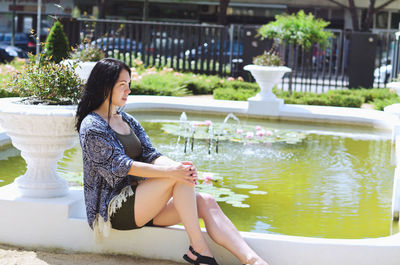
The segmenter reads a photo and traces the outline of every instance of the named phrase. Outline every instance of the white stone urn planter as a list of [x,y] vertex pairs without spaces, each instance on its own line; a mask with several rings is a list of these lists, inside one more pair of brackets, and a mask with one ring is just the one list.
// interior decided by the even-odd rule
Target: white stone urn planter
[[[398,103],[386,107],[385,106],[384,111],[387,112],[397,115],[400,119],[400,103]],[[392,82],[385,85],[389,88],[394,89],[399,97],[400,97],[400,82]]]
[[279,99],[273,94],[272,89],[275,85],[281,81],[285,73],[292,72],[290,68],[283,66],[271,66],[249,65],[244,66],[244,70],[250,71],[257,83],[260,87],[261,91],[254,97],[248,99],[249,106],[247,111],[252,114],[261,114],[278,115],[280,109],[283,104],[283,99]]
[[27,105],[19,103],[20,98],[4,98],[0,100],[0,125],[11,139],[12,143],[17,149],[21,150],[21,155],[25,160],[27,164],[27,169],[25,174],[15,179],[15,183],[22,196],[28,197],[45,198],[65,196],[69,190],[67,182],[56,173],[57,161],[62,157],[65,150],[73,146],[77,137],[74,125],[76,109],[75,105],[64,106],[34,105]]
[[389,88],[394,89],[399,97],[400,97],[400,82],[391,82],[386,85]]
[[[77,61],[77,66],[75,69],[76,74],[83,80],[86,82],[92,70],[96,64],[98,62],[87,62]],[[66,64],[74,62],[74,60],[67,59],[69,60],[64,60],[63,63]]]

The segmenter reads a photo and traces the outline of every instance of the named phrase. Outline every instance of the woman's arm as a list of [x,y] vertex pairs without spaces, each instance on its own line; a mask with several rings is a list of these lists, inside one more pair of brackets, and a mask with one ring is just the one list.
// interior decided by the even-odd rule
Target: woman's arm
[[192,161],[184,161],[178,162],[173,160],[168,157],[164,156],[160,156],[152,161],[152,164],[156,165],[167,166],[183,164],[183,165],[187,165],[191,166],[191,174],[195,182],[196,185],[197,183],[198,175],[197,170]]
[[164,156],[161,156],[157,158],[152,161],[152,164],[157,165],[165,165],[165,166],[178,164],[180,163],[173,160],[168,157]]
[[135,161],[133,163],[129,170],[128,174],[131,175],[149,178],[169,178],[177,180],[193,186],[196,182],[197,174],[195,170],[193,170],[194,167],[190,164],[179,163],[171,160],[173,164],[167,163],[169,164],[163,164],[159,162],[161,164],[152,164]]

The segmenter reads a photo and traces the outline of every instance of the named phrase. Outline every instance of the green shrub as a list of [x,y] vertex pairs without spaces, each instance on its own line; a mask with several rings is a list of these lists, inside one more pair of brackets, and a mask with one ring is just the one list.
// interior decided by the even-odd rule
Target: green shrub
[[179,83],[179,79],[174,77],[172,73],[166,73],[160,74],[147,72],[147,74],[143,74],[141,79],[133,82],[132,90],[131,94],[136,95],[149,95],[172,96],[182,96],[189,95],[190,93],[185,86]]
[[240,89],[249,90],[256,92],[258,92],[260,89],[257,83],[246,82],[234,80],[232,81],[223,82],[221,85],[221,87],[226,88]]
[[58,63],[64,59],[68,57],[69,50],[69,42],[63,28],[63,26],[60,21],[56,21],[53,25],[50,31],[45,44],[44,52],[45,56],[51,58],[54,62]]
[[217,88],[213,91],[213,95],[214,99],[230,100],[245,101],[249,98],[254,96],[260,91],[259,86],[255,83],[246,82],[240,81],[235,81],[226,81],[221,84],[221,87]]
[[365,98],[365,102],[372,102],[377,100],[381,100],[394,97],[396,97],[398,96],[394,93],[392,93],[388,90],[390,89],[380,88],[375,88],[373,89],[365,89],[359,90],[359,93]]
[[245,101],[249,98],[256,95],[257,91],[250,90],[246,89],[235,89],[231,87],[226,87],[228,88],[218,88],[213,91],[213,95],[214,99],[229,100],[241,101]]
[[218,87],[219,87],[219,83],[221,79],[217,76],[198,75],[192,74],[183,74],[180,79],[180,81],[191,93],[195,95],[204,94],[212,94],[213,90]]
[[374,108],[377,110],[384,110],[385,107],[393,104],[400,103],[400,98],[398,97],[396,98],[392,97],[394,98],[390,98],[384,99],[374,100]]
[[8,91],[4,89],[0,89],[0,98],[11,97],[17,97],[20,95],[17,93]]
[[105,58],[105,54],[104,51],[98,48],[94,45],[86,44],[83,49],[74,49],[70,56],[71,59],[78,60],[84,62],[95,62],[99,61],[104,58]]
[[18,94],[23,97],[28,97],[29,103],[35,104],[39,103],[52,104],[76,104],[81,95],[82,81],[75,72],[75,65],[58,64],[46,57],[41,57],[41,62],[36,64],[35,56],[32,56],[29,62],[21,72],[17,73],[14,79],[9,83],[9,87],[13,93]]

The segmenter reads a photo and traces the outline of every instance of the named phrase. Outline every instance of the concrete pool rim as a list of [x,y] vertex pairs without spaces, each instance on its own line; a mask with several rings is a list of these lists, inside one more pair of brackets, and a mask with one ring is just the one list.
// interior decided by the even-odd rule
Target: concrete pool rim
[[[0,242],[24,246],[40,245],[50,247],[57,247],[77,251],[121,253],[149,257],[181,261],[181,255],[187,248],[187,239],[181,227],[161,228],[146,228],[128,233],[114,232],[107,241],[97,245],[92,242],[91,233],[82,211],[82,190],[71,189],[70,194],[65,197],[50,199],[38,199],[20,198],[13,191],[15,187],[11,184],[0,188],[0,207],[7,218],[0,221]],[[400,234],[395,234],[387,237],[364,239],[328,239],[242,232],[247,242],[273,265],[319,264],[356,264],[365,265],[379,264],[396,265],[400,259]],[[322,123],[354,124],[393,131],[395,126],[399,126],[399,119],[395,115],[379,111],[348,108],[292,105],[284,105],[277,116],[257,115],[269,119],[305,121],[306,120]],[[247,102],[242,102],[166,97],[145,96],[129,96],[125,111],[144,110],[168,110],[217,113],[232,113],[247,117]],[[27,231],[15,229],[8,229],[12,226],[21,227],[15,223],[16,218],[29,214],[33,214],[32,208],[47,212],[46,216],[32,216],[32,220],[28,227],[33,226],[35,231]],[[212,244],[217,260],[224,264],[239,264],[234,258],[220,247]],[[10,141],[4,132],[0,132],[0,146]],[[131,237],[140,238],[142,244],[132,244]],[[155,246],[150,247],[154,240],[158,241]],[[48,224],[48,217],[53,221]],[[393,135],[397,142],[397,135]],[[164,242],[159,237],[165,238]]]

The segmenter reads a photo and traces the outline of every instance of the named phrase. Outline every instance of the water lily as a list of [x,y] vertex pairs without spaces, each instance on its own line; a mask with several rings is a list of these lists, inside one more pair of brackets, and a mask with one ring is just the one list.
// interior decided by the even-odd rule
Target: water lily
[[246,134],[246,138],[251,139],[253,136],[254,138],[254,133],[252,132],[247,132]]
[[265,130],[261,129],[262,130],[258,130],[256,133],[256,134],[258,137],[262,137],[266,134]]
[[205,176],[204,177],[204,182],[207,183],[211,183],[213,180],[214,182],[214,180],[211,175],[207,175]]
[[205,126],[210,126],[212,123],[212,121],[208,120],[207,119],[204,123]]
[[268,136],[272,136],[273,134],[273,132],[268,130],[268,131],[265,132],[265,135]]
[[262,127],[258,125],[256,127],[256,131],[258,131],[262,130]]
[[192,121],[192,126],[197,127],[202,125],[202,123],[200,122],[194,121],[193,123]]
[[243,129],[237,129],[236,132],[238,134],[242,134],[243,133]]

